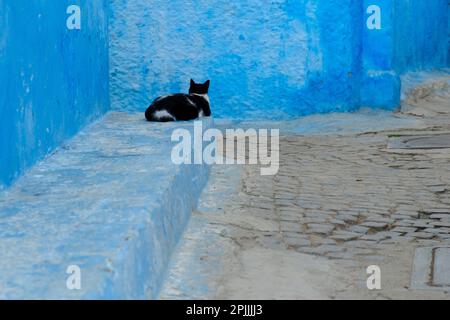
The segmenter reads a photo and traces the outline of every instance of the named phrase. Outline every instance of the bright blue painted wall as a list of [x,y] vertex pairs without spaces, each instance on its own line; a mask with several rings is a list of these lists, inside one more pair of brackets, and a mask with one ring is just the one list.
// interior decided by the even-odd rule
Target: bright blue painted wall
[[450,66],[450,0],[446,0],[448,1],[448,33],[448,50],[447,61],[447,65]]
[[355,109],[359,103],[357,79],[359,75],[359,62],[361,11],[358,0],[283,0],[264,2],[259,0],[237,1],[203,0],[193,2],[188,0],[158,1],[126,0],[113,0],[111,26],[111,91],[113,109],[144,110],[152,98],[170,92],[187,91],[190,77],[202,82],[209,77],[212,81],[211,96],[215,115],[222,117],[285,117],[318,112]]
[[[74,135],[81,127],[102,114],[109,108],[108,47],[108,31],[107,0],[0,0],[0,187],[8,185],[23,171],[56,147],[65,139]],[[82,29],[70,31],[66,28],[67,7],[72,4],[81,5]]]
[[447,63],[448,38],[448,30],[447,26],[448,22],[448,0],[395,0],[395,46],[394,63],[396,71],[400,73],[411,71],[441,67],[445,67]]
[[[362,40],[362,76],[360,96],[362,106],[373,107],[387,109],[393,109],[398,106],[400,99],[400,90],[401,86],[399,74],[395,70],[393,58],[395,51],[395,37],[394,39],[396,17],[395,10],[395,6],[393,0],[363,0],[364,16]],[[380,28],[373,29],[368,27],[368,22],[373,12],[369,7],[373,5],[378,6],[381,13]]]
[[[108,0],[61,0],[50,4],[44,0],[0,0],[0,141],[0,186],[10,184],[19,174],[80,129],[84,125],[108,110],[108,80],[111,80],[111,97],[114,109],[143,111],[154,97],[171,92],[186,91],[190,77],[199,80],[212,79],[211,97],[215,116],[237,118],[285,118],[320,112],[356,110],[360,105],[393,109],[399,104],[400,74],[408,71],[443,67],[448,56],[448,0],[279,0],[267,2],[256,0],[226,2],[217,0],[175,0],[171,1],[111,0],[110,75],[108,79]],[[383,30],[367,30],[365,23],[368,4],[378,4],[383,10]],[[68,4],[79,4],[82,8],[82,31],[69,31],[65,26]]]
[[430,1],[416,0],[364,0],[364,7],[375,4],[381,8],[381,30],[371,30],[364,28],[362,53],[363,69],[363,74],[361,86],[361,104],[365,106],[389,109],[394,109],[399,106],[400,100],[401,83],[400,76],[405,72],[441,68],[446,66],[447,54],[447,27],[448,21],[447,0],[434,0]]
[[[400,97],[400,73],[412,70],[442,67],[446,58],[447,0],[281,0],[265,2],[259,0],[237,1],[201,0],[197,1],[181,0],[166,1],[112,0],[111,43],[111,87],[113,108],[143,111],[151,100],[157,96],[173,92],[186,91],[191,77],[201,82],[209,77],[212,81],[211,96],[215,116],[238,118],[284,118],[320,112],[356,110],[360,105],[392,109],[398,106]],[[382,30],[368,30],[366,26],[367,7],[374,4],[382,8]]]

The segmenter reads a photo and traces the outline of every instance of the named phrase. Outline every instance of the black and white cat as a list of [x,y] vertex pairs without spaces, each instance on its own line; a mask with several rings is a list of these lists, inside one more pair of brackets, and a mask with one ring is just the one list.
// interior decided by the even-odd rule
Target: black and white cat
[[197,84],[191,78],[189,94],[176,94],[160,97],[155,100],[145,112],[145,116],[148,121],[158,122],[187,121],[196,119],[200,117],[207,117],[211,116],[210,103],[208,92],[210,84],[210,79],[203,84]]

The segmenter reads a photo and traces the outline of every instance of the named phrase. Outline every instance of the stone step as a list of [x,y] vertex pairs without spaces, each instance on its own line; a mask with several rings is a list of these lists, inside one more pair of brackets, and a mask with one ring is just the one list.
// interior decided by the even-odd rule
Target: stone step
[[[182,127],[192,131],[193,123],[156,124],[144,121],[142,114],[109,113],[102,120],[91,125],[23,176],[10,188],[0,194],[0,299],[147,299],[156,297],[163,282],[170,256],[187,223],[210,173],[207,165],[174,165],[171,160],[172,141],[171,136],[173,129]],[[77,279],[81,279],[81,289],[77,290]],[[204,120],[205,126],[210,124],[210,120]]]

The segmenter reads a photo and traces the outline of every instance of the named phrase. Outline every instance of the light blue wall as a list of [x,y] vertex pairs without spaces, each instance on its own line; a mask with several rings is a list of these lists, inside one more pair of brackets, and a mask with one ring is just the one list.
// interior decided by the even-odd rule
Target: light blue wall
[[[212,81],[211,95],[215,117],[250,118],[283,118],[321,112],[356,110],[360,105],[392,109],[398,106],[400,97],[400,74],[407,71],[442,67],[446,61],[447,0],[281,0],[266,2],[259,0],[237,1],[201,0],[146,1],[140,0],[112,0],[111,43],[111,87],[113,108],[143,111],[154,97],[172,92],[186,91],[190,77],[202,82],[209,77]],[[382,30],[370,30],[366,27],[367,7],[375,4],[382,8]]]
[[[258,0],[239,1],[199,0],[148,1],[140,0],[111,0],[110,90],[114,109],[143,111],[154,97],[171,92],[186,91],[190,77],[199,80],[212,79],[211,97],[215,116],[237,118],[285,118],[320,112],[356,110],[360,105],[392,109],[399,104],[400,74],[408,71],[437,68],[445,65],[448,48],[448,0],[423,1],[419,0],[280,0],[265,2]],[[0,0],[0,141],[0,186],[10,184],[18,175],[85,125],[108,109],[108,0],[60,0],[50,3],[44,0]],[[378,4],[383,10],[383,30],[369,31],[365,25],[368,4]],[[65,27],[68,4],[79,4],[82,8],[82,31],[70,31]]]
[[359,103],[358,91],[360,34],[361,15],[360,0],[281,0],[266,2],[260,0],[238,1],[202,0],[145,1],[141,0],[113,0],[111,26],[111,91],[113,109],[144,110],[152,98],[170,92],[187,91],[190,77],[200,81],[212,79],[211,96],[215,115],[221,117],[285,117],[325,111],[355,109]]
[[[8,185],[23,171],[56,147],[65,139],[75,134],[82,126],[101,115],[109,108],[108,61],[108,31],[107,0],[0,0],[0,187]],[[69,31],[66,25],[66,19],[70,16],[66,13],[67,7],[72,4],[81,5],[82,29]]]

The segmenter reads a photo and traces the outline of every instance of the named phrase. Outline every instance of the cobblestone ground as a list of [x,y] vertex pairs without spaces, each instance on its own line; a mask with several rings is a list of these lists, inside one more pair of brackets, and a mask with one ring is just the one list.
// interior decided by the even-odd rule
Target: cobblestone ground
[[[222,261],[210,268],[205,257],[216,255],[218,250],[211,246],[203,251],[205,261],[200,264],[203,275],[213,273],[219,264],[226,271],[219,275],[216,284],[208,284],[218,288],[212,298],[346,298],[421,298],[450,298],[445,292],[426,292],[409,289],[412,260],[415,248],[421,246],[450,245],[450,149],[438,147],[421,149],[397,149],[395,141],[407,135],[439,135],[450,132],[450,92],[448,84],[421,88],[410,95],[402,108],[401,115],[420,119],[421,125],[400,129],[354,134],[302,136],[298,135],[287,135],[280,137],[280,168],[277,176],[261,176],[259,166],[243,166],[236,192],[220,191],[227,182],[227,169],[215,168],[216,183],[206,190],[203,202],[209,204],[207,209],[200,207],[193,217],[205,222],[196,234],[188,232],[193,253],[204,243],[205,233],[217,234],[221,239],[217,243],[230,242]],[[368,291],[366,285],[366,267],[372,264],[383,266],[383,284],[388,290],[374,293]],[[173,281],[168,292],[176,292],[170,298],[183,296],[181,285]],[[172,279],[181,279],[179,266],[173,274]],[[220,205],[216,201],[218,193],[223,193]],[[309,257],[317,257],[317,261],[308,261]]]
[[436,134],[450,130],[450,96],[448,91],[440,90],[428,99],[421,90],[419,99],[411,99],[416,105],[407,108],[427,115],[428,124],[420,130],[385,131],[347,136],[285,136],[280,139],[280,169],[278,175],[271,177],[264,177],[259,174],[259,168],[246,166],[242,182],[241,205],[242,213],[249,212],[277,222],[279,231],[263,236],[279,238],[288,248],[304,253],[320,255],[335,259],[352,259],[358,256],[366,256],[373,260],[379,259],[379,251],[399,242],[414,242],[421,245],[450,244],[450,149],[417,149],[409,150],[388,148],[389,140],[407,134]]
[[246,168],[246,177],[243,183],[243,211],[249,208],[270,219],[275,219],[279,225],[279,232],[285,245],[300,252],[324,255],[331,258],[352,258],[356,255],[377,255],[377,251],[385,245],[396,243],[400,238],[428,245],[450,241],[450,155],[447,151],[431,152],[398,152],[386,149],[386,134],[371,134],[357,137],[331,137],[309,138],[286,137],[281,140],[281,160],[279,174],[273,178],[261,177],[255,169]]

